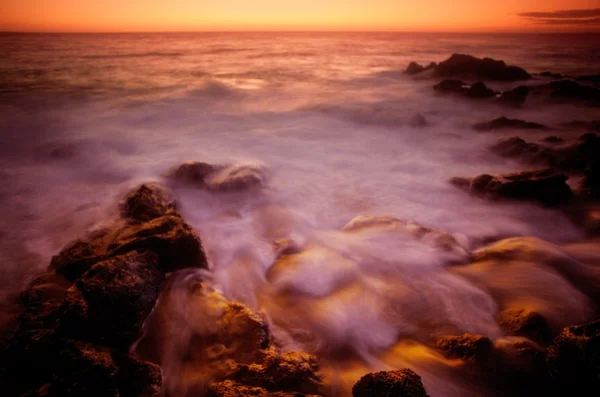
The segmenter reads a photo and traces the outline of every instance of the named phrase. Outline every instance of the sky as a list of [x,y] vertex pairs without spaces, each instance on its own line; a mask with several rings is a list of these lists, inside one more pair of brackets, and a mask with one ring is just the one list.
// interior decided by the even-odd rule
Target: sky
[[423,31],[516,31],[591,31],[600,32],[600,0],[354,0],[0,0],[0,31],[71,32],[188,31],[291,30]]

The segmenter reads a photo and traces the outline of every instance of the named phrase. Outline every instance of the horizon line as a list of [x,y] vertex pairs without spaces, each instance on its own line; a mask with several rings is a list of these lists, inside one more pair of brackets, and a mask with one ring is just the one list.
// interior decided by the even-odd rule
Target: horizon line
[[296,33],[402,33],[425,34],[600,34],[600,30],[573,30],[557,31],[535,30],[467,30],[463,31],[455,30],[365,30],[303,30],[300,29],[296,30],[150,30],[128,31],[66,31],[4,30],[0,30],[0,34],[171,34],[194,33]]

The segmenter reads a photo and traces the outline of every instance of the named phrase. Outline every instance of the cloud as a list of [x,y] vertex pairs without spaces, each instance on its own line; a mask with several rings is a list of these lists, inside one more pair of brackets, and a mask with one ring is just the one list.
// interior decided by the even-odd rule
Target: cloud
[[521,17],[526,18],[537,24],[550,25],[600,25],[600,8],[594,9],[562,10],[547,12],[526,12],[517,14]]

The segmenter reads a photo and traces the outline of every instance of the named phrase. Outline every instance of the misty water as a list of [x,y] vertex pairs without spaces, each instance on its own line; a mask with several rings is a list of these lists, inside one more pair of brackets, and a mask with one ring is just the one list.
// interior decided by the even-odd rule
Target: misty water
[[[590,320],[591,310],[584,295],[558,274],[543,268],[501,273],[494,288],[446,266],[454,259],[425,243],[385,232],[345,233],[340,229],[358,215],[391,216],[452,233],[466,248],[475,249],[485,241],[512,236],[535,236],[557,245],[581,241],[585,236],[562,212],[525,202],[488,202],[468,195],[447,183],[450,177],[525,170],[524,164],[495,156],[488,149],[503,133],[476,133],[470,125],[504,115],[550,125],[597,118],[596,108],[530,103],[517,110],[434,95],[432,79],[415,79],[401,73],[409,62],[440,62],[453,53],[494,57],[536,73],[548,70],[569,75],[597,74],[600,56],[598,35],[529,35],[249,33],[174,34],[0,35],[0,254],[3,277],[0,281],[0,298],[7,299],[47,266],[51,257],[72,240],[115,220],[118,200],[131,188],[146,181],[161,181],[167,171],[189,159],[216,164],[255,163],[265,168],[269,180],[263,189],[242,193],[209,193],[188,187],[175,190],[184,217],[198,232],[209,257],[212,280],[225,296],[266,312],[278,342],[286,348],[314,352],[328,364],[332,381],[343,396],[359,377],[372,370],[410,367],[420,374],[431,396],[462,396],[480,391],[457,377],[452,364],[420,342],[437,335],[471,332],[502,339],[495,317],[501,303],[489,290],[504,285],[508,293],[540,304],[537,308],[559,326]],[[302,255],[287,266],[274,266],[273,242],[286,239],[304,248]],[[489,83],[495,90],[516,87],[514,83]],[[339,350],[352,352],[354,359],[336,359]],[[528,132],[528,137],[541,138],[544,134]],[[165,377],[178,376],[166,367]],[[415,123],[422,115],[428,125]]]

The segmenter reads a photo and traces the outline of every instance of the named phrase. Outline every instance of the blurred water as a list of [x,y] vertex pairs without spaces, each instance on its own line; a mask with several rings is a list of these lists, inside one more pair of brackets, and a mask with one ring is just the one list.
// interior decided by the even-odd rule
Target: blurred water
[[[143,181],[160,179],[167,170],[189,159],[217,163],[262,162],[269,170],[269,185],[262,193],[214,195],[192,189],[177,190],[185,218],[200,232],[211,261],[215,280],[226,296],[266,310],[275,323],[280,337],[299,349],[352,345],[365,362],[380,368],[381,349],[390,354],[385,365],[408,365],[423,370],[431,395],[462,395],[465,391],[432,361],[411,360],[415,347],[402,345],[403,337],[454,331],[501,335],[493,317],[499,304],[485,289],[445,270],[443,257],[424,244],[384,237],[347,236],[337,230],[357,215],[390,215],[453,233],[471,247],[488,237],[530,235],[556,242],[578,241],[583,235],[562,213],[529,203],[489,203],[466,195],[446,183],[451,176],[522,170],[523,165],[491,155],[486,148],[499,138],[496,134],[478,134],[470,129],[470,123],[503,115],[551,124],[596,117],[595,110],[570,106],[532,107],[510,110],[432,95],[431,80],[414,80],[400,73],[410,61],[441,61],[456,52],[501,59],[534,72],[547,70],[573,75],[599,73],[598,36],[588,35],[510,35],[307,33],[185,33],[180,34],[74,35],[0,34],[0,259],[4,276],[0,282],[0,298],[18,290],[29,277],[47,266],[50,257],[71,240],[115,216],[117,200],[130,188]],[[554,273],[531,271],[528,277],[539,282],[550,300],[571,296],[572,302],[552,310],[584,317],[575,308],[586,303],[581,295]],[[298,263],[273,276],[273,240],[290,237],[310,247]],[[415,127],[411,121],[419,113],[427,119],[427,127]],[[368,369],[346,368],[343,376],[356,377]],[[299,334],[314,334],[311,344],[305,344]],[[279,297],[295,290],[292,300]]]

